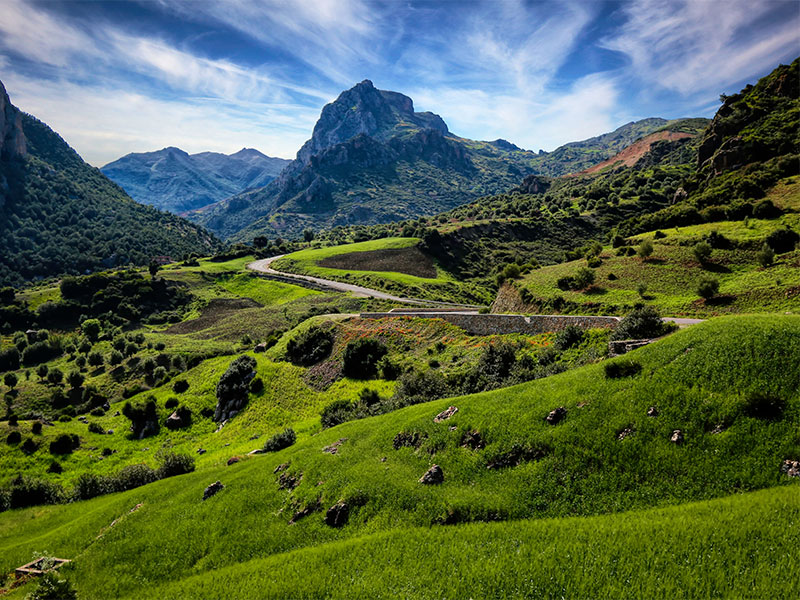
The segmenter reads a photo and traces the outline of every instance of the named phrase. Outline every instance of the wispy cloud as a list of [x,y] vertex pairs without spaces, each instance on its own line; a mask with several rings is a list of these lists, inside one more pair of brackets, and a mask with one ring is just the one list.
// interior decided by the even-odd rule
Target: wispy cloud
[[[750,0],[727,0],[723,2],[688,0],[640,0],[630,4],[623,11],[627,21],[620,31],[604,41],[605,47],[621,52],[629,57],[634,74],[641,79],[688,95],[699,92],[720,91],[727,85],[760,74],[774,66],[777,60],[796,54],[800,48],[800,13],[795,2],[754,2]],[[763,26],[762,20],[772,20],[768,27]],[[796,10],[786,12],[793,3]]]

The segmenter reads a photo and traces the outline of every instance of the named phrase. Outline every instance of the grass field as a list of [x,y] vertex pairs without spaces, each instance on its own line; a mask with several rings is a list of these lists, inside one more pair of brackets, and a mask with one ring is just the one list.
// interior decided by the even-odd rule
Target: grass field
[[[794,359],[800,352],[800,316],[755,316],[712,319],[613,361],[639,363],[639,374],[609,380],[601,362],[527,384],[470,396],[436,401],[321,431],[306,429],[298,444],[276,454],[251,458],[229,467],[206,463],[195,472],[126,492],[69,505],[23,509],[0,514],[0,572],[22,564],[37,550],[76,560],[65,573],[85,598],[140,597],[199,597],[249,597],[255,589],[265,597],[387,597],[394,593],[423,597],[459,597],[472,588],[476,598],[498,589],[494,597],[604,596],[669,597],[725,596],[784,597],[796,585],[787,574],[793,564],[798,508],[796,482],[780,472],[782,460],[800,458],[797,440],[800,403]],[[324,525],[325,510],[341,500],[351,506],[348,523],[339,529]],[[224,446],[226,430],[252,432],[244,412],[220,432],[220,458],[245,446]],[[443,468],[444,484],[423,486],[416,480],[434,463]],[[275,467],[284,463],[300,483],[293,489],[280,489]],[[419,445],[394,449],[393,441],[399,432],[418,433]],[[558,406],[566,407],[566,420],[553,427],[544,418]],[[227,487],[204,503],[202,489],[217,479]],[[434,424],[433,417],[450,404],[460,409],[449,421]],[[461,446],[466,432],[477,432],[484,443],[474,449]],[[304,507],[312,513],[289,526],[291,516]],[[779,412],[758,412],[764,396]],[[346,437],[334,456],[321,449]],[[683,444],[669,442],[674,429],[684,434]],[[698,506],[684,503],[734,496]],[[740,493],[778,486],[752,496]],[[646,415],[656,405],[658,417]],[[112,529],[108,524],[126,514]]]

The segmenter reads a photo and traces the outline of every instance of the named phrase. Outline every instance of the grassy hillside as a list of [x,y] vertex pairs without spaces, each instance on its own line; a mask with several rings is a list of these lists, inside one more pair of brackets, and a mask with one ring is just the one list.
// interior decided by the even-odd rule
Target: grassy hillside
[[[796,370],[787,367],[800,350],[800,316],[716,318],[611,362],[639,364],[638,375],[609,379],[600,363],[538,381],[478,395],[425,403],[374,418],[347,423],[304,438],[287,450],[231,465],[208,468],[126,492],[71,505],[27,509],[0,514],[0,571],[24,563],[35,549],[76,560],[65,573],[85,598],[113,598],[151,593],[165,597],[208,597],[229,582],[228,596],[243,597],[262,584],[272,595],[312,597],[345,567],[352,575],[325,590],[333,597],[389,593],[381,584],[396,583],[411,594],[437,596],[436,567],[456,560],[461,590],[480,579],[487,590],[495,584],[512,598],[539,591],[582,594],[588,584],[581,570],[555,567],[570,563],[564,552],[589,565],[593,586],[610,594],[627,588],[661,596],[679,593],[668,573],[683,574],[681,590],[687,597],[712,593],[782,595],[785,578],[765,576],[757,565],[773,565],[766,573],[783,574],[796,534],[784,525],[798,513],[793,488],[649,513],[630,513],[587,520],[566,518],[660,507],[795,483],[780,471],[782,460],[800,458],[796,435],[800,412]],[[324,525],[325,510],[342,500],[350,507],[348,522],[338,529]],[[359,557],[380,551],[392,567],[379,579]],[[487,564],[455,558],[474,542],[495,558]],[[444,483],[424,486],[416,481],[434,463],[442,466]],[[203,488],[219,478],[226,488],[204,503]],[[567,418],[555,426],[544,422],[549,411],[564,406]],[[433,417],[450,404],[460,410],[444,423],[433,423]],[[534,538],[558,552],[543,554],[523,541]],[[402,573],[405,568],[422,568],[416,587]],[[280,489],[281,475],[295,476],[297,487]],[[486,574],[511,571],[504,584]],[[499,520],[509,524],[457,525],[469,522]],[[555,518],[564,520],[520,523],[516,519]],[[717,550],[712,555],[702,551],[704,539]],[[336,455],[321,451],[340,440]],[[286,576],[276,581],[273,568],[285,568]],[[683,443],[670,442],[675,430],[681,430]],[[658,416],[647,416],[654,405]]]

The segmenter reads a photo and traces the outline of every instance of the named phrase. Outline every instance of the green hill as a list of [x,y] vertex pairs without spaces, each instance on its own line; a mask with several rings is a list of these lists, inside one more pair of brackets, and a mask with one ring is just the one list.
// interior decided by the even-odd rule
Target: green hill
[[56,133],[36,118],[20,112],[10,102],[0,82],[0,107],[4,106],[17,126],[17,140],[25,140],[13,151],[0,152],[0,253],[4,256],[0,266],[0,285],[18,285],[31,280],[64,274],[78,274],[118,266],[147,264],[154,256],[170,256],[177,258],[189,253],[209,254],[221,247],[219,241],[213,235],[181,218],[136,203],[97,169],[90,166]]
[[[592,572],[591,589],[622,595],[628,589],[656,596],[674,595],[678,589],[670,574],[684,573],[680,592],[688,597],[710,593],[781,595],[796,533],[784,525],[797,515],[796,482],[780,471],[784,460],[799,459],[796,434],[800,409],[795,370],[787,367],[800,350],[800,316],[715,318],[624,356],[516,387],[422,404],[301,437],[296,445],[272,455],[251,457],[230,466],[212,466],[125,492],[74,504],[12,511],[0,514],[0,569],[7,571],[27,561],[35,549],[75,560],[64,572],[85,598],[138,597],[209,597],[224,588],[228,597],[247,597],[263,585],[266,596],[333,597],[392,593],[386,586],[395,584],[420,597],[438,597],[441,565],[457,564],[460,574],[454,590],[467,589],[473,581],[519,598],[536,591],[583,594],[590,588],[582,570],[557,568],[577,560]],[[357,558],[377,551],[390,566],[385,578],[371,577],[380,564],[366,565]],[[445,477],[441,485],[422,485],[417,481],[433,463],[440,466]],[[349,509],[336,528],[325,524],[326,510],[342,503]],[[627,377],[611,377],[608,364],[639,365]],[[478,543],[477,557],[492,556],[490,562],[462,560],[465,548]],[[203,502],[203,489],[218,479],[226,488]],[[566,408],[566,418],[553,426],[544,419],[557,407]],[[729,496],[733,498],[648,512],[631,512]],[[432,419],[450,404],[460,410],[439,424]],[[793,488],[742,496],[742,492],[785,485]],[[402,573],[405,568],[420,569],[412,579]],[[508,573],[503,583],[486,573]],[[337,443],[336,453],[322,451]],[[537,539],[536,550],[524,540]],[[702,550],[713,543],[714,554]]]

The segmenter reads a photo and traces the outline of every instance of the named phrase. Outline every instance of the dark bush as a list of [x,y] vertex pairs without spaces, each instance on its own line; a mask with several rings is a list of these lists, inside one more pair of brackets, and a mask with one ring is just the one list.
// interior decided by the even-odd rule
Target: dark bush
[[169,409],[177,407],[180,401],[176,398],[172,397],[172,398],[167,399],[165,403],[165,408]]
[[504,379],[508,377],[516,361],[516,351],[512,344],[505,342],[501,342],[496,344],[492,344],[483,349],[478,361],[476,368],[476,373],[480,376],[485,377],[489,383],[500,384]]
[[781,419],[784,413],[786,405],[785,400],[779,397],[763,393],[755,393],[748,396],[745,402],[745,413],[750,417],[763,420],[777,420]]
[[172,388],[175,393],[183,393],[189,389],[189,385],[188,381],[180,379],[182,380],[176,380],[173,384]]
[[768,244],[764,243],[761,249],[756,256],[758,262],[761,267],[766,268],[770,266],[774,263],[775,253],[772,249]]
[[22,439],[21,432],[14,430],[16,431],[11,431],[8,435],[5,442],[9,445],[15,445],[20,443]]
[[298,366],[311,366],[324,359],[329,355],[333,347],[333,333],[330,329],[317,326],[312,326],[288,342],[286,353],[289,361]]
[[556,333],[553,343],[553,348],[558,351],[563,351],[578,344],[583,340],[584,334],[583,330],[574,325],[570,325]]
[[413,371],[405,373],[399,378],[394,398],[397,406],[405,406],[442,398],[448,395],[451,391],[444,377],[439,371],[431,370],[424,371]]
[[254,394],[260,393],[264,388],[264,384],[263,380],[259,377],[255,377],[250,383],[250,392]]
[[47,470],[47,472],[52,473],[59,474],[63,472],[63,468],[60,463],[56,462],[58,461],[52,460]]
[[287,428],[287,429],[270,437],[265,443],[262,449],[267,452],[275,452],[293,445],[296,441],[296,435],[292,428]]
[[64,501],[64,490],[58,485],[46,480],[24,475],[20,475],[13,479],[9,487],[9,508],[13,509],[45,504],[56,504]]
[[141,439],[158,433],[159,429],[157,409],[155,398],[151,396],[146,403],[134,405],[127,401],[123,407],[122,414],[131,421],[131,429],[134,439]]
[[13,414],[9,416],[8,421],[9,426],[14,427],[18,426],[18,416],[14,414]]
[[793,251],[800,240],[800,235],[796,232],[786,226],[785,228],[775,230],[766,237],[765,241],[776,254],[780,254]]
[[72,494],[73,499],[80,500],[87,500],[105,494],[109,492],[109,484],[106,478],[89,472],[80,474],[73,489]]
[[692,251],[695,258],[699,263],[704,264],[707,262],[711,255],[712,251],[710,244],[701,241],[695,244]]
[[644,306],[634,310],[623,318],[617,326],[611,337],[612,340],[643,339],[657,337],[663,335],[671,330],[673,326],[663,323],[660,315],[656,309],[651,306]]
[[9,371],[18,369],[20,365],[20,351],[15,347],[11,347],[0,351],[0,371]]
[[235,358],[221,377],[216,387],[217,406],[214,419],[218,421],[228,418],[233,411],[239,412],[247,402],[250,382],[255,376],[255,370],[257,366],[255,359],[246,355]]
[[753,217],[760,219],[771,219],[779,217],[781,214],[781,210],[776,207],[770,199],[763,199],[756,204],[753,209]]
[[35,453],[39,446],[33,439],[27,438],[20,447],[23,453],[27,455],[31,455],[31,454]]
[[376,339],[363,338],[349,342],[345,348],[343,359],[343,372],[345,376],[357,379],[369,379],[377,376],[377,367],[379,362],[388,352],[387,348],[381,341]]
[[160,464],[156,473],[160,479],[193,472],[195,468],[194,458],[185,454],[178,454],[170,452],[164,455],[160,460]]
[[92,433],[98,434],[102,434],[101,435],[106,433],[104,428],[96,422],[95,423],[94,421],[89,423],[88,427],[88,431]]
[[104,364],[104,360],[102,354],[96,351],[88,353],[88,364],[91,366],[101,366]]
[[557,287],[563,291],[567,291],[577,288],[576,283],[574,277],[570,276],[565,276],[558,279],[556,283]]
[[42,428],[43,427],[42,422],[38,421],[34,421],[31,428],[32,433],[37,435],[41,434]]
[[71,370],[67,376],[67,382],[71,388],[75,389],[79,388],[83,385],[85,378],[80,372],[76,370]]
[[719,282],[714,276],[705,276],[699,281],[697,289],[697,294],[703,298],[708,300],[716,296],[719,290]]
[[321,415],[321,423],[324,429],[335,426],[353,419],[354,406],[350,400],[340,399],[334,401],[323,408]]
[[611,379],[634,376],[639,373],[642,369],[640,364],[630,360],[617,360],[619,361],[609,362],[604,364],[605,377]]
[[105,415],[105,410],[101,407],[96,407],[90,411],[90,415],[97,417],[101,417]]
[[128,465],[115,475],[109,477],[109,485],[112,490],[118,492],[133,489],[157,480],[156,472],[148,466],[143,464]]
[[80,445],[80,441],[77,435],[72,433],[72,435],[64,433],[58,436],[55,440],[50,443],[49,448],[50,453],[53,454],[65,455],[70,453]]

